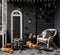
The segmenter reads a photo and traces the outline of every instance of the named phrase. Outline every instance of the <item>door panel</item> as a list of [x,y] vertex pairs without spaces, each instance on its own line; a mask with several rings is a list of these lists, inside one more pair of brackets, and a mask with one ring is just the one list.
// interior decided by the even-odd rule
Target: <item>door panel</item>
[[13,38],[20,38],[20,17],[18,16],[13,16]]

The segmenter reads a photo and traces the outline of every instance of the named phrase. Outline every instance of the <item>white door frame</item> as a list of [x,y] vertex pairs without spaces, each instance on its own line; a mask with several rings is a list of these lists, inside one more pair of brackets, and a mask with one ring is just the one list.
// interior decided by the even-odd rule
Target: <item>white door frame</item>
[[16,17],[20,16],[20,39],[22,39],[22,12],[18,10],[14,10],[13,12],[12,10],[11,17],[11,42],[13,42],[13,16],[18,16]]

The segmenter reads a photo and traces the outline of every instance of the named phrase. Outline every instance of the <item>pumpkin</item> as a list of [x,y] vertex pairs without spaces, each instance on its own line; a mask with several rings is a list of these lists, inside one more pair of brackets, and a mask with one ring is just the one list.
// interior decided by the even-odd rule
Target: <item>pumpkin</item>
[[37,44],[33,44],[32,48],[35,49],[39,48],[38,47],[38,45]]
[[11,47],[11,43],[7,43],[6,46],[7,47],[11,48],[9,47]]
[[5,52],[9,52],[9,50],[11,49],[7,48],[6,47]]
[[29,43],[29,48],[32,48],[33,43]]
[[51,47],[48,49],[51,51],[55,50]]
[[31,42],[32,41],[27,41],[26,44],[27,47],[29,47],[29,45]]
[[8,51],[10,52],[8,53],[13,53],[13,49],[12,49]]
[[32,37],[33,39],[33,34],[31,32],[29,35],[30,40]]
[[22,50],[18,50],[18,53],[22,53]]

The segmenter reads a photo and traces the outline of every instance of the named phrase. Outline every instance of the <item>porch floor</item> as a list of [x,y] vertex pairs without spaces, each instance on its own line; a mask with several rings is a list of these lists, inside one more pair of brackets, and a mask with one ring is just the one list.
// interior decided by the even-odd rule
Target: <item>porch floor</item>
[[[1,52],[0,51],[0,55],[60,55],[60,52],[58,52],[55,50],[51,52],[49,51],[39,50],[41,51],[34,49],[31,50],[29,49],[25,50],[22,50],[22,53],[18,53],[18,51],[14,51],[14,53],[10,54],[11,53]],[[60,51],[60,50],[59,49],[59,51]]]

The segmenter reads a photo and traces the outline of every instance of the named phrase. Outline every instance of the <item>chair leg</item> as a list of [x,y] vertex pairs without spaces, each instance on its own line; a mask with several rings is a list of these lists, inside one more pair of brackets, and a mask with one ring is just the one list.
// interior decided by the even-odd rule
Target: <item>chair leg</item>
[[53,41],[52,43],[55,47],[57,50],[57,47]]
[[38,45],[38,41],[37,39],[37,43]]
[[48,50],[49,47],[49,41],[48,39],[47,48]]
[[48,46],[50,45],[47,44],[47,50],[49,47]]
[[4,34],[2,34],[2,47],[4,47]]

